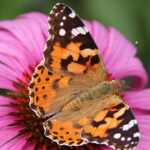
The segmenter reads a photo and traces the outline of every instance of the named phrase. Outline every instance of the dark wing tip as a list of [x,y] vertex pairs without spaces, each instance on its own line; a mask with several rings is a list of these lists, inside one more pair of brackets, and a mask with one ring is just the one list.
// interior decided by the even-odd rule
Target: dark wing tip
[[57,13],[59,13],[63,12],[63,10],[67,9],[71,11],[72,11],[72,8],[67,5],[63,3],[56,3],[52,8],[50,12],[50,15]]

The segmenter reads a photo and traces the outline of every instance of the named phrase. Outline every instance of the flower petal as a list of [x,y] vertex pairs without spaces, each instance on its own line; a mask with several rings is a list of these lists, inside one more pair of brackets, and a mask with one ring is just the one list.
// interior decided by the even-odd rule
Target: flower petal
[[10,142],[6,145],[4,146],[2,150],[6,149],[6,150],[10,149],[8,150],[16,150],[14,149],[18,150],[22,150],[23,147],[26,143],[26,139],[22,137],[18,138],[16,138],[16,139]]
[[5,65],[0,63],[0,69],[1,67],[0,74],[0,78],[11,80],[14,81],[12,80],[16,80],[16,82],[18,77],[20,80],[23,79],[23,76],[21,72],[19,73],[16,72],[12,70],[12,69]]
[[37,12],[29,12],[31,13],[27,13],[19,16],[16,18],[28,19],[29,21],[32,20],[38,24],[42,32],[45,39],[46,40],[47,40],[48,34],[48,16],[47,16],[44,14]]
[[[21,67],[26,69],[26,71],[28,71],[28,67],[30,63],[29,63],[30,61],[34,64],[31,60],[32,60],[30,54],[25,47],[21,43],[17,37],[10,31],[14,29],[12,28],[15,28],[13,24],[14,24],[15,20],[14,22],[8,21],[4,21],[6,22],[0,22],[0,54],[3,55],[10,57],[14,57],[12,58],[15,59],[17,63],[21,65],[21,66],[23,66]],[[9,29],[10,27],[11,29],[11,30]],[[12,64],[13,66],[13,63]]]
[[[135,56],[137,51],[133,44],[123,37],[121,33],[119,33],[116,29],[112,28],[109,28],[109,40],[107,49],[105,51],[104,60],[109,72],[112,73],[112,76],[118,79],[123,78],[130,76],[134,76],[132,77],[136,78],[136,84],[138,87],[136,88],[143,88],[146,84],[148,82],[148,78],[143,66],[139,59],[135,58],[137,57]],[[135,87],[135,82],[134,85]]]
[[6,116],[10,113],[15,112],[15,108],[11,107],[5,107],[1,105],[7,105],[11,103],[12,101],[13,103],[13,99],[1,96],[0,97],[0,117],[2,120],[4,116],[5,118],[5,114]]
[[136,149],[137,150],[147,150],[147,149],[150,145],[149,141],[150,141],[149,133],[150,129],[150,104],[149,100],[150,96],[150,89],[144,89],[146,90],[134,91],[126,92],[124,96],[124,98],[132,109],[138,122],[139,128],[140,128],[141,136],[142,136],[139,144]]
[[134,91],[126,92],[124,98],[127,102],[129,105],[130,106],[133,108],[137,108],[145,110],[149,110],[150,112],[150,99],[149,101],[150,97],[150,89],[144,89],[146,90]]
[[[19,63],[12,57],[8,55],[4,55],[0,54],[0,61],[1,63],[6,65],[10,68],[14,70],[12,71],[19,73],[21,70],[23,73],[23,70]],[[19,69],[16,69],[17,68]]]
[[[22,56],[26,56],[25,62],[24,62],[22,58],[18,59],[23,61],[23,63],[27,62],[30,64],[35,65],[37,65],[37,62],[38,64],[42,56],[42,51],[44,46],[45,40],[44,36],[43,35],[42,31],[39,26],[37,22],[30,20],[29,22],[29,19],[24,19],[20,18],[13,21],[4,21],[0,23],[0,28],[1,30],[5,30],[10,33],[9,34],[13,36],[14,39],[16,39],[15,44],[14,42],[15,46],[16,46],[17,42],[19,43],[18,47],[9,47],[9,49],[13,50],[16,52],[20,51],[19,52],[20,56],[21,54],[25,54]],[[19,49],[17,48],[20,47]],[[6,45],[8,45],[7,43]],[[28,66],[27,64],[26,66]],[[11,43],[11,40],[10,41]]]
[[2,147],[1,146],[5,143],[10,140],[11,141],[10,139],[12,139],[17,136],[17,135],[21,129],[19,128],[14,128],[10,127],[12,128],[5,128],[1,130],[0,135],[0,150]]
[[150,141],[149,143],[150,139],[149,133],[150,129],[150,115],[136,115],[137,120],[140,128],[141,136],[142,136],[139,144],[136,149],[137,150],[147,150],[148,148],[149,146],[150,148]]
[[147,84],[148,80],[147,74],[146,73],[142,64],[138,58],[133,58],[131,59],[130,59],[126,65],[127,66],[121,66],[125,68],[120,68],[122,67],[114,68],[113,71],[113,76],[118,79],[132,77],[132,87],[138,89],[142,88]]
[[2,77],[0,77],[0,88],[12,90],[16,90],[15,89],[11,80],[5,79]]

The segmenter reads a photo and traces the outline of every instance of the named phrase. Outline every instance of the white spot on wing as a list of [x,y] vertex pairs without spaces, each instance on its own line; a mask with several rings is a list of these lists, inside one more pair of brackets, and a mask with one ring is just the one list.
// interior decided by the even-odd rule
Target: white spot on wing
[[62,22],[61,21],[60,26],[63,26],[65,24]]
[[[114,149],[115,149],[115,146],[114,145],[110,145],[111,148]],[[109,144],[108,143],[108,145],[109,145]]]
[[136,137],[140,137],[141,136],[139,132],[135,132],[137,133],[134,133],[133,137],[136,138]]
[[83,27],[78,27],[77,30],[78,30],[80,34],[85,35],[86,33],[86,32]]
[[59,31],[59,35],[62,36],[63,36],[67,33],[66,32],[64,29],[60,29]]
[[129,144],[126,144],[125,146],[126,148],[129,147]]
[[63,8],[60,12],[62,13],[64,10]]
[[74,18],[76,17],[76,15],[74,11],[72,11],[69,15],[69,17]]
[[52,38],[51,34],[49,34],[48,39],[49,42]]
[[61,3],[56,3],[56,6],[59,6],[60,4]]
[[51,25],[49,23],[48,25],[48,29],[50,30],[51,29]]
[[123,131],[127,131],[132,128],[136,123],[137,125],[137,121],[135,120],[131,120],[129,123],[123,126]]
[[52,21],[51,20],[51,17],[48,17],[48,22]]
[[57,9],[57,5],[56,4],[53,8],[53,10]]
[[66,20],[66,16],[62,16],[64,17],[61,19]]
[[129,137],[128,136],[127,141],[131,141],[131,139],[133,138]]
[[73,35],[73,36],[77,36],[79,34],[78,30],[75,29],[77,28],[73,28],[71,32]]
[[55,16],[58,16],[59,13],[55,13]]
[[122,136],[121,135],[120,133],[116,133],[116,135],[115,133],[113,137],[116,139],[118,139]]
[[125,141],[125,137],[123,137],[122,136],[121,141]]
[[135,144],[132,140],[131,144],[134,145]]
[[51,16],[53,14],[53,10],[51,10],[50,13]]
[[73,28],[71,32],[74,38],[75,37],[79,35],[79,34],[86,35],[87,32],[84,27],[76,27],[78,28]]

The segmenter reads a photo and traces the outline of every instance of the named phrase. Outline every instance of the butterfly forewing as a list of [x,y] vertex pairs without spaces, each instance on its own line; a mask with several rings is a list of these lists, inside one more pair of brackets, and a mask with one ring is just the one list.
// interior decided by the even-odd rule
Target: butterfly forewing
[[55,71],[64,71],[76,74],[80,74],[84,73],[90,68],[94,70],[96,68],[100,68],[100,75],[103,81],[105,77],[105,71],[103,63],[98,54],[98,49],[88,30],[85,26],[83,22],[81,20],[72,9],[62,4],[57,4],[52,10],[50,13],[49,20],[49,38],[47,43],[47,47],[44,53],[45,59],[45,66],[49,69]]

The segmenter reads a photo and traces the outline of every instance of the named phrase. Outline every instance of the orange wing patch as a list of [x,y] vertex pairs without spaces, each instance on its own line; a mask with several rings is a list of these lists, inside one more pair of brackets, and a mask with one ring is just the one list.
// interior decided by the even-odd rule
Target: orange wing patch
[[83,73],[86,69],[86,66],[76,63],[73,62],[69,64],[68,67],[68,71],[72,73],[79,74]]
[[[93,68],[97,69],[100,65],[100,63],[98,66],[97,63],[99,63],[98,49],[92,49],[88,48],[81,50],[80,47],[82,44],[80,43],[70,42],[67,46],[63,48],[60,44],[61,43],[56,42],[53,46],[51,51],[50,56],[52,59],[51,63],[49,64],[48,68],[52,68],[50,69],[54,71],[52,72],[61,72],[62,70],[66,70],[71,73],[77,74],[81,74],[85,72],[90,66],[91,70]],[[48,62],[47,61],[46,59],[46,65]],[[102,65],[103,67],[103,64],[101,64]]]
[[30,105],[33,110],[33,112],[34,110],[39,117],[40,117],[48,113],[50,110],[51,105],[54,103],[54,99],[56,96],[56,90],[59,88],[65,88],[69,85],[68,84],[70,78],[65,76],[63,76],[59,74],[54,74],[48,71],[49,70],[42,65],[39,65],[36,69],[34,73],[31,81],[29,87],[30,101]]
[[83,140],[81,137],[81,132],[82,128],[80,127],[75,127],[72,122],[68,121],[62,121],[50,119],[52,120],[48,121],[47,121],[44,123],[45,135],[52,140],[56,142],[57,142],[57,144],[61,145],[78,146],[82,145],[87,143],[87,141]]
[[90,124],[89,124],[84,127],[83,128],[82,136],[83,138],[87,138],[90,141],[94,143],[96,142],[101,143],[107,139],[108,140],[110,139],[107,137],[111,137],[109,130],[114,129],[115,129],[119,128],[120,124],[124,121],[123,117],[125,114],[129,109],[128,105],[127,105],[124,103],[120,103],[115,106],[105,109],[104,110],[97,113],[93,119]]

